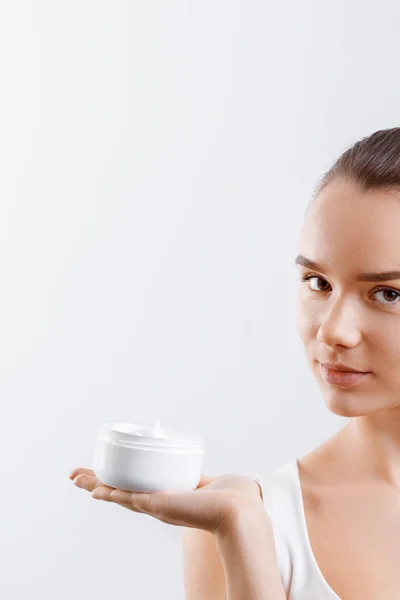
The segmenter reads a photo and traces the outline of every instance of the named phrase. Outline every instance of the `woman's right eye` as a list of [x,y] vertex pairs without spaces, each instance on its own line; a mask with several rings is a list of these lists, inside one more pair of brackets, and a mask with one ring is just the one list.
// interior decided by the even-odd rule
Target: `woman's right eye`
[[[313,279],[318,279],[322,281],[326,281],[324,279],[317,275],[313,274],[310,274],[306,275],[302,275],[300,278],[302,282],[304,282]],[[311,291],[322,292],[327,290],[316,289],[312,289],[311,287]]]

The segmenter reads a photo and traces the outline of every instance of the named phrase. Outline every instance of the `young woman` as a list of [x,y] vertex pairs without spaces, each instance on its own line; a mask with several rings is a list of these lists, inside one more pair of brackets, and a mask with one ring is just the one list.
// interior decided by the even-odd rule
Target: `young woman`
[[75,469],[70,475],[77,486],[92,492],[92,497],[118,503],[134,511],[149,514],[167,523],[184,526],[184,559],[186,599],[192,600],[400,600],[400,127],[378,131],[360,140],[342,154],[318,183],[305,216],[296,259],[301,279],[298,301],[298,329],[310,367],[320,387],[327,408],[335,414],[350,418],[344,428],[305,456],[293,460],[271,473],[256,474],[254,479],[236,475],[203,476],[197,489],[188,493],[134,494],[103,486],[89,469]]

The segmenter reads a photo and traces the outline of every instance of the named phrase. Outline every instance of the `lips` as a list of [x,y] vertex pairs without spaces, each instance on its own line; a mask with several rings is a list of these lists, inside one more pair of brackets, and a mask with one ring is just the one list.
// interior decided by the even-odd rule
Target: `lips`
[[341,363],[329,363],[327,362],[323,363],[321,362],[322,365],[331,370],[339,372],[354,373],[364,374],[369,372],[367,372],[361,371],[343,364]]
[[338,371],[338,370],[331,369],[324,364],[320,363],[320,368],[323,379],[328,383],[334,385],[347,387],[352,386],[358,383],[367,378],[370,372],[365,373],[365,372]]

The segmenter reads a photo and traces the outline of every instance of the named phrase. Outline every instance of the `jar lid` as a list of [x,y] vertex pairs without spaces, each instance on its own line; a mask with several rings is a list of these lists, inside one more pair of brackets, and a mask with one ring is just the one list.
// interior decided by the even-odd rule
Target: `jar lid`
[[191,433],[186,433],[173,429],[161,427],[160,421],[157,421],[155,425],[146,423],[138,424],[127,422],[110,422],[102,424],[99,431],[99,437],[114,444],[134,447],[138,446],[142,446],[166,448],[203,448],[203,438]]

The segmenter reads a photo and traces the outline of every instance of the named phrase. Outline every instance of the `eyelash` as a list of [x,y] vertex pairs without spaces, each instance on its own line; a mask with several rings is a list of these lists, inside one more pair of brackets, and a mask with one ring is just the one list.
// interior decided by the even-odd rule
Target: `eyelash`
[[[311,273],[309,274],[300,276],[301,281],[304,282],[312,278],[322,279],[322,280],[326,281],[321,277],[315,274]],[[397,294],[399,300],[400,298],[400,291],[390,288],[384,287],[377,290],[375,290],[374,295],[375,294],[381,291],[390,291],[396,294]],[[398,300],[397,302],[383,302],[383,304],[387,306],[399,304]],[[316,290],[311,290],[310,291],[318,293],[317,292]],[[319,291],[323,293],[324,290]]]

